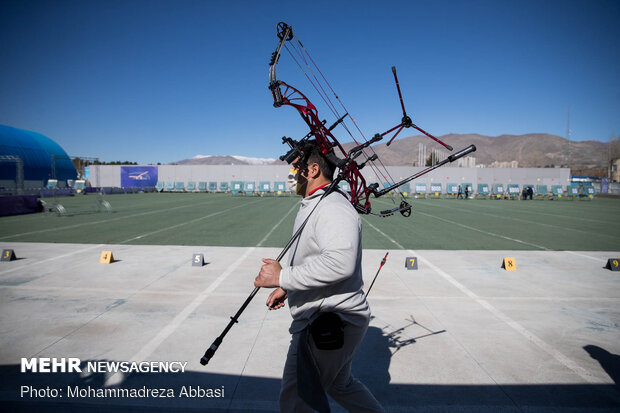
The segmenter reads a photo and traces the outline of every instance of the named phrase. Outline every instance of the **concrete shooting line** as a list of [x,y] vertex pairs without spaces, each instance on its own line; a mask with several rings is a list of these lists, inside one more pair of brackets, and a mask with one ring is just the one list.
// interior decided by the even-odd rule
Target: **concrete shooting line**
[[86,251],[99,248],[103,248],[104,244],[95,244],[88,247],[77,250],[64,254],[60,255],[56,255],[52,257],[45,259],[37,261],[31,261],[28,263],[21,266],[8,269],[0,271],[0,275],[4,275],[14,271],[24,270],[37,265],[45,264],[51,261],[60,259],[85,252]]
[[568,254],[574,255],[582,257],[599,262],[600,263],[604,262],[606,260],[596,257],[595,257],[581,253],[576,252],[572,251],[562,251]]
[[450,275],[436,266],[427,259],[421,256],[419,252],[415,252],[406,248],[364,219],[365,223],[382,235],[399,248],[413,255],[417,255],[418,259],[467,296],[476,302],[491,313],[500,320],[516,331],[538,347],[550,355],[560,363],[575,373],[585,381],[594,384],[603,383],[602,381],[594,377],[586,370],[558,350],[541,339],[529,331],[524,327],[493,306],[487,301],[483,299],[455,279]]
[[[197,296],[180,312],[154,337],[137,352],[129,361],[132,362],[138,362],[143,361],[150,357],[153,353],[202,303],[235,271],[239,265],[268,239],[275,230],[290,214],[299,205],[294,205],[266,235],[261,239],[257,245],[246,250],[244,254],[231,265],[219,277]],[[116,373],[106,378],[104,383],[104,387],[108,387],[117,385],[123,382],[125,376],[121,373]]]

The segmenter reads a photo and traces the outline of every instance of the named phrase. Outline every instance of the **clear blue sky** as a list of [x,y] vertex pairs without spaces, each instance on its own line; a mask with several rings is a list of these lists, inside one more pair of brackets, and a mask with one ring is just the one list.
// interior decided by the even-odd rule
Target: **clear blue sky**
[[[620,1],[585,0],[487,1],[280,1],[113,1],[0,1],[0,124],[36,131],[53,138],[72,156],[98,157],[104,161],[127,160],[143,163],[168,163],[201,154],[276,157],[282,153],[281,136],[301,137],[306,132],[303,122],[292,108],[273,109],[268,84],[268,60],[276,45],[275,26],[279,20],[290,24],[368,137],[398,124],[401,114],[390,67],[396,65],[408,113],[419,126],[438,136],[449,133],[478,133],[491,136],[539,132],[566,136],[568,107],[571,112],[571,139],[606,141],[620,133]],[[305,92],[318,105],[320,100],[288,55],[283,54],[277,76]],[[323,106],[318,106],[321,117],[334,120]]]

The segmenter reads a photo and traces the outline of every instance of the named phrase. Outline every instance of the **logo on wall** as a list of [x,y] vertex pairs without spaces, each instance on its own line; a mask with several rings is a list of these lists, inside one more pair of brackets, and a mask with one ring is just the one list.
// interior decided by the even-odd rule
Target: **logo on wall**
[[158,170],[156,166],[121,166],[121,187],[155,187],[158,180]]

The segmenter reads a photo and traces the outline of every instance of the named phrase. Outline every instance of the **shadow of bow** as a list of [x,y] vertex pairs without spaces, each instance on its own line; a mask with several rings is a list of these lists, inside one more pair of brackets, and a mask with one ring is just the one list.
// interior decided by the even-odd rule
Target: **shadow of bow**
[[416,321],[412,315],[404,326],[391,330],[389,325],[383,328],[370,326],[363,341],[358,348],[354,357],[353,368],[353,374],[375,393],[376,397],[388,391],[391,379],[389,369],[392,356],[397,352],[421,339],[442,333],[447,330],[432,331]]

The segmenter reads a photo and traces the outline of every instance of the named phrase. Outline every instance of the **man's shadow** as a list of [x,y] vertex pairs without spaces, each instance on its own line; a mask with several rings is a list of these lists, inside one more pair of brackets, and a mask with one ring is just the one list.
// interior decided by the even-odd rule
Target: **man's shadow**
[[404,347],[412,344],[420,339],[445,332],[446,330],[433,331],[418,323],[412,316],[404,322],[403,327],[395,328],[389,326],[382,329],[374,326],[369,327],[365,337],[355,353],[353,364],[353,375],[368,387],[376,397],[381,398],[381,394],[388,395],[391,378],[389,370],[392,355]]
[[592,358],[598,361],[601,366],[614,382],[616,387],[620,387],[620,356],[609,352],[603,348],[593,345],[587,345],[583,347],[585,351],[589,353]]
[[444,404],[466,407],[476,406],[477,411],[494,412],[504,409],[513,410],[522,407],[548,408],[552,409],[575,408],[589,411],[595,408],[618,408],[618,390],[620,390],[620,356],[595,345],[588,345],[583,348],[591,357],[599,362],[601,366],[614,382],[614,384],[591,384],[587,383],[565,384],[547,384],[523,383],[499,385],[495,384],[427,384],[390,384],[391,380],[389,370],[392,356],[403,348],[427,337],[445,332],[445,330],[432,331],[416,322],[412,316],[400,328],[371,326],[355,354],[353,364],[353,375],[368,387],[373,394],[379,401],[394,405],[421,406],[435,406],[439,408]]

